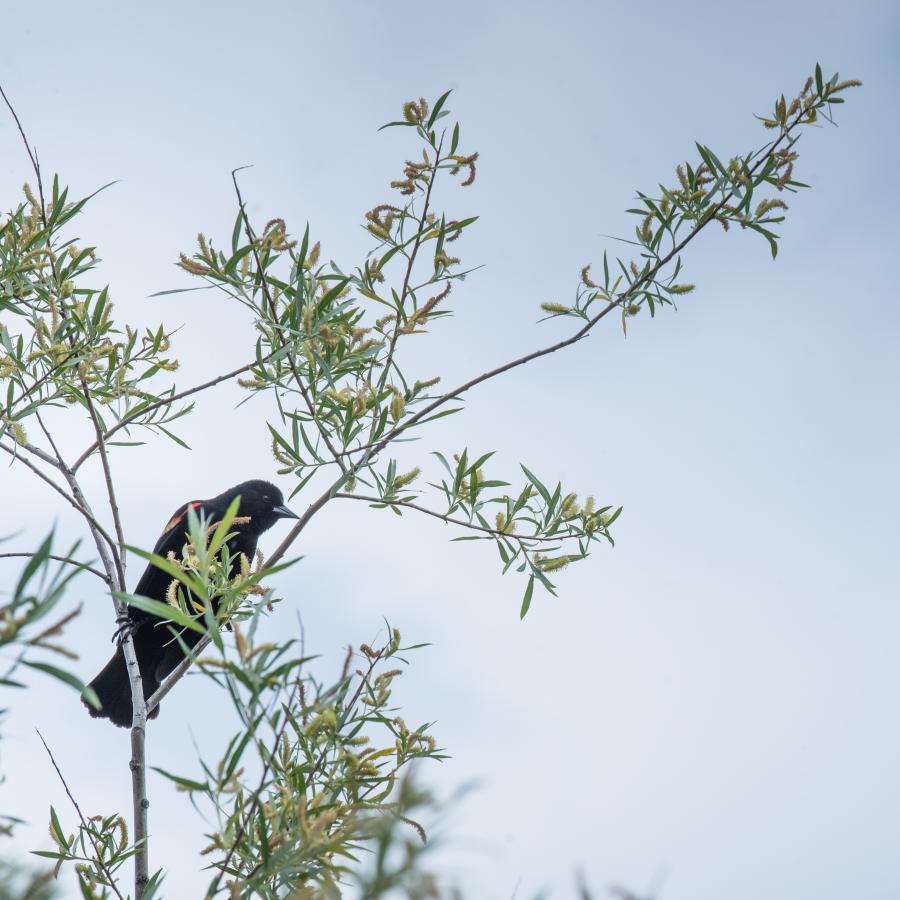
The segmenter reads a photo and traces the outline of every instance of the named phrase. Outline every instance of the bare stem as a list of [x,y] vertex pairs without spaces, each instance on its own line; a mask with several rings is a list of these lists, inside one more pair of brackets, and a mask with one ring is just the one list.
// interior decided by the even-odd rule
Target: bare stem
[[[85,563],[80,562],[72,558],[49,554],[47,558],[71,565],[90,573],[107,583],[107,576],[102,572]],[[32,558],[36,554],[29,552],[5,552],[0,554],[0,558]]]
[[350,493],[341,492],[334,494],[335,498],[356,500],[374,504],[387,505],[402,509],[410,509],[438,519],[446,523],[500,537],[508,538],[525,544],[542,542],[557,543],[564,538],[583,538],[589,536],[584,532],[575,532],[570,534],[550,536],[537,536],[519,535],[494,528],[482,526],[466,520],[452,517],[408,501],[361,495]]
[[186,672],[189,667],[210,644],[212,639],[205,634],[191,649],[192,652],[188,655],[184,656],[156,692],[149,697],[146,702],[148,717]]
[[83,828],[93,848],[97,862],[104,874],[110,888],[120,900],[124,899],[112,874],[102,859],[102,854],[94,836],[58,765],[48,745],[40,731],[35,729],[63,786],[68,797],[76,811]]
[[89,413],[94,429],[101,460],[110,508],[118,541],[118,565],[121,590],[125,591],[125,577],[126,555],[124,534],[122,526],[112,478],[102,425],[97,414],[87,383],[82,378],[82,388]]
[[57,468],[59,468],[57,460],[45,451],[38,447],[26,441],[22,442],[16,441],[17,446],[32,454],[44,462]]

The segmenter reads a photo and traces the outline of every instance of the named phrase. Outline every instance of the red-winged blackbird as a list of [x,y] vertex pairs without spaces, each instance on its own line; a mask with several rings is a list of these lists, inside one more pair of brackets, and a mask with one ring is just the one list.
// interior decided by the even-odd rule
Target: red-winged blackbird
[[[165,558],[171,550],[180,558],[182,548],[186,542],[187,512],[191,506],[211,524],[220,521],[235,498],[241,496],[237,516],[249,518],[249,522],[234,524],[230,530],[236,534],[227,542],[234,575],[242,553],[252,562],[260,535],[282,518],[298,518],[284,503],[281,490],[266,481],[252,480],[238,485],[209,500],[193,501],[180,507],[167,524],[152,552]],[[122,626],[132,631],[135,651],[142,679],[144,698],[149,698],[184,657],[183,651],[161,618],[129,606],[128,619]],[[106,717],[119,727],[131,727],[133,713],[131,689],[121,643],[111,660],[90,684],[102,704],[99,710],[83,701],[93,717]],[[133,593],[164,602],[172,577],[151,564],[145,570]],[[202,635],[187,630],[180,637],[188,647],[194,646]],[[150,718],[156,718],[159,706],[150,713]]]

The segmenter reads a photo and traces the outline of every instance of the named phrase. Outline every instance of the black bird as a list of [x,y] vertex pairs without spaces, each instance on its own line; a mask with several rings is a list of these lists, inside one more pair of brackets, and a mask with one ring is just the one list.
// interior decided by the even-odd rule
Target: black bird
[[[180,507],[166,525],[152,552],[163,557],[173,550],[179,558],[186,539],[188,509],[192,507],[211,524],[220,521],[235,498],[241,496],[237,516],[250,518],[248,523],[234,523],[231,530],[236,534],[228,542],[233,574],[238,566],[241,554],[253,561],[259,537],[281,518],[298,518],[284,503],[282,492],[275,486],[263,480],[251,480],[238,485],[209,500],[193,501]],[[128,619],[122,626],[131,630],[140,671],[145,699],[149,698],[184,657],[183,651],[161,618],[129,606]],[[119,727],[131,727],[133,713],[131,689],[121,642],[111,660],[90,684],[102,704],[98,710],[83,700],[92,717],[107,717]],[[133,593],[163,602],[172,577],[151,564],[145,570]],[[202,635],[188,631],[180,635],[185,644],[192,648]],[[150,718],[156,718],[159,706],[150,713]]]

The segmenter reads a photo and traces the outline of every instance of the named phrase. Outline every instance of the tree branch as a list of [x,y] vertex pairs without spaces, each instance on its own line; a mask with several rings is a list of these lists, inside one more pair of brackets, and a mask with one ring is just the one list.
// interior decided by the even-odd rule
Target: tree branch
[[126,556],[125,541],[106,448],[103,429],[95,408],[86,380],[82,377],[82,387],[89,414],[94,428],[102,465],[110,509],[118,542],[118,551],[116,558],[120,588],[123,592],[126,588],[125,578]]
[[120,590],[124,590],[124,577],[117,564],[116,547],[111,537],[98,523],[77,479],[66,464],[49,430],[45,425],[39,413],[35,413],[37,420],[55,454],[57,466],[66,479],[81,512],[86,518],[100,558],[108,577],[108,585],[112,591],[118,581]]
[[[572,336],[508,362],[475,377],[439,397],[407,419],[399,423],[379,440],[343,451],[345,456],[357,453],[366,453],[366,457],[357,467],[378,453],[403,432],[415,425],[445,404],[480,384],[520,366],[573,345],[585,337],[603,318],[630,298],[641,288],[653,279],[657,273],[673,259],[699,234],[734,197],[733,188],[706,216],[701,222],[663,257],[599,312],[591,318]],[[807,112],[801,111],[780,136],[758,151],[758,158],[749,170],[749,176],[753,175],[771,154],[788,138]]]
[[[57,561],[75,566],[96,576],[106,583],[107,579],[106,575],[97,569],[94,568],[89,565],[67,557],[49,554],[47,558]],[[0,558],[32,558],[36,554],[29,552],[5,552],[0,554]]]

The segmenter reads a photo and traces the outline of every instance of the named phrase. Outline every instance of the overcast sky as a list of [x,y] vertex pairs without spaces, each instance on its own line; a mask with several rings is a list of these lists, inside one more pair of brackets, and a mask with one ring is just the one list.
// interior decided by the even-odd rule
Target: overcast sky
[[[50,171],[82,195],[115,178],[120,183],[93,201],[75,233],[98,247],[118,315],[132,323],[182,325],[175,342],[183,387],[244,362],[252,339],[243,314],[210,292],[147,299],[152,292],[190,283],[172,263],[200,229],[225,240],[236,215],[228,172],[250,163],[242,184],[257,222],[282,214],[296,231],[308,220],[327,257],[350,269],[368,250],[362,213],[391,196],[388,186],[412,148],[403,130],[375,133],[412,96],[436,97],[449,87],[465,150],[481,152],[476,185],[438,194],[448,210],[481,216],[460,246],[466,263],[486,266],[454,291],[456,318],[442,321],[410,361],[420,375],[457,381],[567,333],[564,324],[536,324],[540,302],[572,298],[580,268],[616,248],[604,235],[626,233],[634,190],[652,193],[700,139],[724,158],[753,148],[766,136],[752,116],[799,87],[816,62],[867,82],[839,112],[840,124],[804,136],[796,175],[814,188],[792,199],[778,260],[759,236],[711,229],[686,254],[687,278],[699,286],[674,312],[632,321],[627,340],[612,318],[581,344],[472,393],[465,412],[425,434],[418,451],[497,450],[497,474],[516,475],[518,464],[626,509],[615,530],[618,545],[561,574],[559,599],[536,593],[531,614],[518,622],[521,585],[483,544],[452,544],[440,523],[334,503],[317,517],[295,549],[306,558],[278,581],[285,600],[271,633],[291,630],[298,610],[324,676],[338,671],[344,645],[376,638],[385,616],[411,640],[429,642],[396,692],[413,722],[428,718],[453,759],[422,773],[444,795],[475,779],[480,785],[453,814],[444,865],[477,898],[573,897],[573,873],[581,867],[593,885],[659,886],[664,900],[896,898],[900,893],[898,514],[898,303],[891,268],[895,251],[899,17],[892,3],[505,3],[152,3],[57,3],[5,5],[0,76]],[[28,694],[6,696],[0,809],[28,819],[5,853],[45,847],[48,805],[73,819],[33,730],[40,727],[88,812],[129,807],[128,733],[88,718],[72,692],[36,677]],[[115,453],[113,463],[129,542],[149,547],[175,507],[250,477],[274,477],[264,401],[233,408],[246,394],[231,384],[210,393],[180,430],[192,452],[159,441]],[[195,874],[204,827],[186,798],[150,774],[152,864],[168,867],[167,897],[196,897],[207,877]],[[210,751],[230,726],[211,686],[190,678],[169,697],[150,731],[150,762],[184,769],[196,738]],[[24,550],[35,546],[54,521],[68,538],[78,525],[48,492],[14,468],[1,468],[6,526]],[[70,594],[87,606],[68,636],[89,679],[110,654],[111,604],[83,577]],[[29,166],[8,117],[0,116],[2,207],[16,203]],[[89,489],[100,499],[96,465],[85,469]],[[83,432],[71,430],[66,447],[83,446]],[[5,565],[0,586],[7,588],[18,567]],[[271,549],[287,528],[281,525],[263,541]]]

